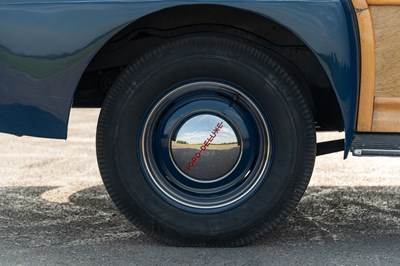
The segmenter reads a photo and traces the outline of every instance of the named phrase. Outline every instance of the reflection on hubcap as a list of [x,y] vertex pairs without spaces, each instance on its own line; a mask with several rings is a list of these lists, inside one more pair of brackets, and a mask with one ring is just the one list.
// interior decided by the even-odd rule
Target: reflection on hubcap
[[202,114],[191,118],[186,121],[177,129],[176,138],[171,141],[171,152],[175,163],[181,172],[189,177],[199,181],[214,181],[222,178],[232,171],[237,164],[241,154],[240,143],[231,125],[223,119],[215,115],[207,114]]

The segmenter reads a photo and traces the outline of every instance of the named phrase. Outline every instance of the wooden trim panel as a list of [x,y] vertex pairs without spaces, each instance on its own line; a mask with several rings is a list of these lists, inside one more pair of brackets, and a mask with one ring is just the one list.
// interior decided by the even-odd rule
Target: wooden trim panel
[[358,115],[357,130],[361,132],[388,132],[386,133],[400,132],[400,80],[397,74],[397,70],[400,66],[398,47],[399,39],[398,35],[400,26],[399,22],[400,16],[400,0],[353,0],[353,5],[356,11],[359,28],[361,51],[361,70],[360,93]]
[[371,14],[366,0],[353,0],[353,4],[356,10],[359,29],[361,50],[361,70],[360,91],[358,115],[357,130],[361,132],[370,132],[372,129],[372,120],[374,104],[375,86],[375,44],[373,26]]
[[366,0],[352,0],[353,7],[356,9],[356,13],[359,10],[368,9],[368,4]]
[[393,98],[375,97],[375,104],[373,118],[373,128],[372,128],[374,132],[400,132],[400,98]]
[[368,4],[371,5],[400,5],[400,0],[368,0]]
[[375,60],[376,70],[375,97],[387,97],[400,98],[400,77],[399,79],[400,63],[400,6],[371,6],[370,9],[373,21],[375,40]]

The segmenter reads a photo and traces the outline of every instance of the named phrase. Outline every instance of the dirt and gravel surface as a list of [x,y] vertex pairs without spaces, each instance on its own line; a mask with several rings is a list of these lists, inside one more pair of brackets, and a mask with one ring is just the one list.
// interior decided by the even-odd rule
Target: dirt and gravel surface
[[[72,111],[68,141],[42,139],[26,137],[20,138],[4,134],[0,135],[0,265],[36,265],[73,264],[96,265],[126,264],[141,265],[303,265],[400,265],[400,158],[361,158],[349,157],[346,161],[342,160],[343,153],[337,153],[317,158],[316,166],[309,188],[295,212],[277,230],[250,246],[239,248],[180,248],[163,246],[148,238],[128,223],[115,208],[103,188],[96,163],[94,139],[98,110],[77,110]],[[319,134],[320,139],[337,138],[339,134]]]

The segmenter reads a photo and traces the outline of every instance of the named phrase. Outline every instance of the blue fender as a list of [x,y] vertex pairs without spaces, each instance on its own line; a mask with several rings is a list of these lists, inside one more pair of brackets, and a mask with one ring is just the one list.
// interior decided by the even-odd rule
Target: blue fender
[[89,0],[57,0],[49,1],[33,0],[20,2],[19,0],[1,0],[0,5],[0,132],[15,134],[54,138],[66,138],[69,114],[75,90],[85,69],[98,50],[115,34],[130,23],[146,15],[174,6],[196,4],[218,4],[257,13],[284,26],[300,38],[313,52],[323,67],[336,93],[341,109],[345,125],[346,137],[346,155],[349,147],[355,126],[359,79],[359,49],[357,25],[353,8],[348,0],[241,0],[189,1]]

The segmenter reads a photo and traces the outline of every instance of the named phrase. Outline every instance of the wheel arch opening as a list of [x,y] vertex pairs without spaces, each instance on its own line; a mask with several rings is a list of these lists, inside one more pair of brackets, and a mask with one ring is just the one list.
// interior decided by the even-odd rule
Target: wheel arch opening
[[309,101],[313,109],[317,130],[343,130],[344,123],[338,100],[332,85],[323,68],[314,54],[303,41],[298,38],[295,34],[276,22],[256,13],[237,8],[219,5],[201,4],[197,5],[184,5],[167,8],[145,16],[133,22],[114,35],[111,39],[107,41],[90,62],[81,78],[74,96],[73,107],[100,107],[108,91],[122,70],[133,60],[144,53],[150,48],[181,35],[205,32],[211,32],[228,34],[254,42],[276,53],[301,82],[309,97]]

